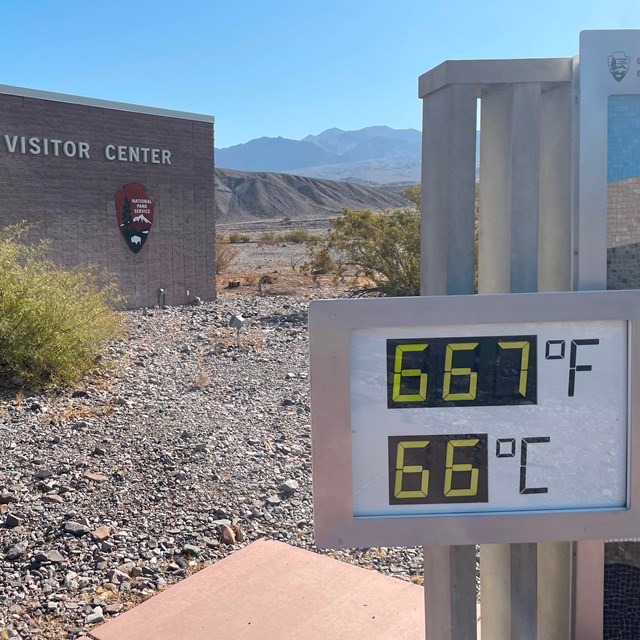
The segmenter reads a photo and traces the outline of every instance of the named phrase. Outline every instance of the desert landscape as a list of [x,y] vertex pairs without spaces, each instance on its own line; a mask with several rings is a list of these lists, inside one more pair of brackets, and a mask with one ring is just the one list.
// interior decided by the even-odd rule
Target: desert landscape
[[[298,269],[305,256],[304,245],[281,242],[264,245],[256,241],[263,234],[298,228],[319,234],[328,226],[327,218],[293,223],[287,220],[219,225],[220,234],[245,233],[254,241],[231,245],[239,252],[218,279],[219,300],[191,306],[126,311],[126,334],[109,348],[110,369],[78,386],[30,396],[16,388],[0,395],[0,447],[3,463],[0,473],[0,543],[4,551],[0,565],[0,628],[7,638],[48,639],[73,638],[261,536],[314,550],[312,511],[307,309],[311,299],[344,296],[348,291],[327,276],[311,278]],[[420,581],[422,558],[419,548],[380,548],[321,552],[407,580]],[[235,330],[228,325],[232,315],[242,315],[246,322],[237,346]]]

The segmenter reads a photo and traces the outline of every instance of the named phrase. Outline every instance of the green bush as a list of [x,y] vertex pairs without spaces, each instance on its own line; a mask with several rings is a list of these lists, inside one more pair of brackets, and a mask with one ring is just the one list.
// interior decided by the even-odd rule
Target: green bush
[[282,236],[282,240],[289,243],[300,244],[307,242],[313,239],[313,235],[307,231],[302,229],[300,230],[294,230],[287,232]]
[[354,211],[344,208],[344,215],[331,220],[328,234],[324,237],[315,237],[307,243],[310,259],[303,267],[305,271],[317,274],[330,272],[340,279],[350,275],[356,278],[364,277],[372,284],[360,289],[359,293],[369,294],[376,293],[389,296],[417,296],[420,290],[420,217],[417,211],[405,210],[390,212]]
[[403,197],[410,201],[419,209],[421,204],[421,184],[407,186],[402,193]]
[[228,242],[233,244],[240,243],[247,243],[251,240],[249,236],[245,234],[241,234],[237,232],[232,232],[228,238]]
[[24,241],[25,232],[16,226],[0,231],[0,376],[11,378],[17,376],[28,386],[34,388],[55,384],[73,383],[99,366],[100,356],[108,341],[121,331],[121,318],[114,308],[123,302],[115,285],[106,275],[90,265],[81,265],[71,269],[64,269],[46,258],[46,243],[31,245]]

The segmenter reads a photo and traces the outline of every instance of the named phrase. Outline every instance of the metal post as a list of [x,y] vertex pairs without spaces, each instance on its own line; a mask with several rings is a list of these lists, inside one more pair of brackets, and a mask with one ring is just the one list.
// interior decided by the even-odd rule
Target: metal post
[[[474,292],[474,261],[475,153],[477,92],[472,85],[452,85],[443,88],[424,99],[422,188],[422,232],[421,295],[470,294]],[[426,636],[431,640],[476,640],[476,550],[474,545],[449,547],[445,546],[423,547],[424,559],[425,618]]]
[[[514,83],[487,93],[482,99],[479,241],[479,292],[523,292],[538,290],[538,244],[540,124],[541,83]],[[536,640],[537,633],[537,544],[515,545],[492,545],[481,548],[481,581],[482,601],[488,604],[482,616],[482,633],[493,640]]]
[[[424,562],[425,635],[428,640],[450,639],[455,640],[475,640],[477,623],[476,618],[476,597],[475,576],[476,554],[475,545],[464,546],[423,546]],[[474,567],[474,580],[469,580],[469,565]]]
[[[602,248],[607,246],[600,217],[577,215],[578,89],[577,60],[502,61],[447,61],[421,78],[420,96],[424,101],[423,157],[422,294],[470,293],[468,264],[470,228],[468,203],[469,117],[455,105],[472,103],[474,92],[482,91],[482,128],[479,239],[478,260],[480,292],[515,292],[605,288]],[[602,543],[558,543],[520,545],[483,545],[481,552],[482,602],[482,630],[488,640],[565,640],[571,636],[571,610],[576,621],[585,614],[585,623],[576,622],[577,633],[591,633],[577,638],[602,638]],[[451,572],[459,548],[425,550],[425,586],[434,590],[425,603],[430,617],[429,640],[476,637],[452,634],[454,591]],[[582,586],[587,575],[595,581],[595,587]],[[432,587],[429,572],[440,573]],[[574,274],[569,272],[575,259]]]
[[574,584],[573,613],[573,631],[572,640],[602,640],[604,631],[603,618],[604,574],[604,542],[600,540],[573,542],[574,554]]

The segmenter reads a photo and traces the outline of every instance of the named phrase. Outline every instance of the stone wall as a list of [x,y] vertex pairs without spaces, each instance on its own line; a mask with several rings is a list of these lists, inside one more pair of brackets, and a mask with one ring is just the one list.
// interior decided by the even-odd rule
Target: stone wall
[[[114,273],[130,308],[158,304],[158,289],[165,289],[167,305],[187,303],[197,296],[207,300],[215,297],[213,123],[141,112],[14,95],[0,91],[0,227],[26,222],[37,225],[31,237],[50,240],[53,260],[68,266],[89,262],[96,263]],[[154,221],[146,242],[138,253],[133,253],[122,236],[116,215],[114,196],[125,184],[142,183],[155,203]],[[41,141],[39,154],[27,145],[21,152],[20,136],[87,143],[88,152],[68,157],[61,148],[56,156],[51,142],[46,156]],[[170,156],[146,154],[147,161],[109,159],[117,155],[117,145],[169,151]],[[106,145],[114,145],[116,149],[105,153]]]

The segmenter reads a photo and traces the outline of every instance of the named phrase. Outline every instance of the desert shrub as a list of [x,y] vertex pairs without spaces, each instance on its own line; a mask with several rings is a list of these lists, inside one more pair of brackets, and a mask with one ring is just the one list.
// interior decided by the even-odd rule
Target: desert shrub
[[312,234],[305,230],[299,229],[301,230],[294,230],[287,232],[282,236],[282,240],[289,243],[300,244],[307,242],[313,238]]
[[250,241],[250,237],[248,235],[239,233],[238,232],[234,232],[230,234],[229,233],[228,242],[233,244],[240,243],[247,243]]
[[28,244],[25,239],[26,231],[13,227],[0,231],[0,375],[4,378],[21,378],[26,386],[36,388],[54,384],[64,384],[76,382],[88,372],[96,369],[101,361],[100,356],[108,340],[117,335],[121,329],[120,314],[114,309],[123,302],[116,286],[107,274],[90,265],[81,265],[67,270],[46,258],[46,243]]
[[343,278],[347,276],[364,277],[373,284],[360,289],[359,293],[377,293],[390,296],[419,296],[420,284],[420,218],[418,212],[407,210],[390,212],[354,211],[344,208],[344,215],[331,220],[328,234],[323,237],[316,237],[307,243],[310,259],[303,267],[306,272],[316,273],[333,273],[336,278]]
[[407,186],[402,193],[403,197],[410,201],[418,208],[420,208],[421,202],[421,184]]
[[225,272],[233,261],[237,256],[239,252],[235,247],[231,247],[225,240],[223,236],[216,234],[215,240],[216,258],[216,273],[219,275]]
[[271,246],[277,244],[280,240],[274,232],[264,232],[259,236],[258,241],[258,246]]

